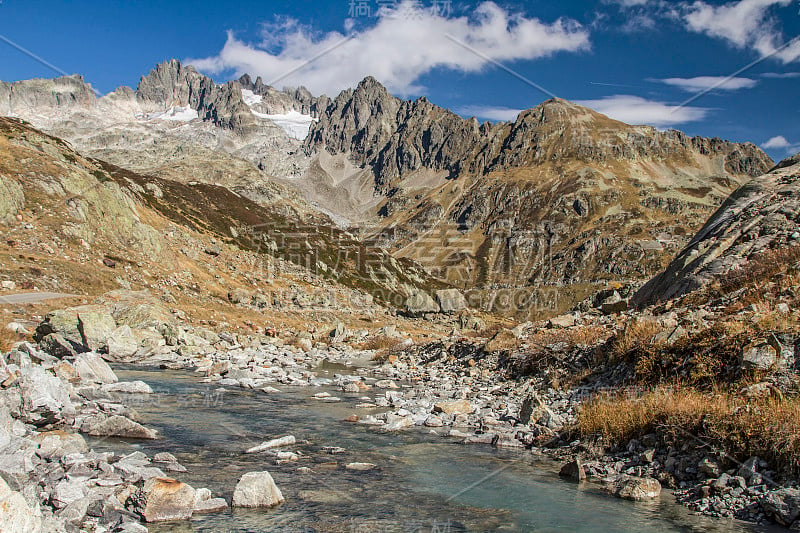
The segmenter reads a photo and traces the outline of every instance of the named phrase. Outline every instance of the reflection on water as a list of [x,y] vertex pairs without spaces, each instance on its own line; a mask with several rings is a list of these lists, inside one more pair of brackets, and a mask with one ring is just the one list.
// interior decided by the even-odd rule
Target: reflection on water
[[[193,373],[119,368],[116,372],[122,380],[140,379],[149,383],[157,394],[131,402],[148,426],[158,428],[163,438],[156,441],[100,441],[92,443],[96,448],[141,450],[149,454],[170,450],[189,471],[175,476],[195,487],[206,487],[229,500],[235,484],[244,472],[269,469],[286,498],[287,502],[274,510],[235,510],[225,513],[194,516],[190,522],[150,525],[151,532],[227,531],[438,532],[475,531],[630,531],[757,531],[744,524],[695,517],[665,495],[659,502],[631,503],[603,495],[590,483],[580,486],[560,480],[553,464],[526,452],[496,450],[481,446],[463,446],[421,429],[397,434],[383,434],[364,426],[342,421],[355,411],[360,396],[328,391],[344,399],[339,403],[322,402],[311,397],[325,388],[295,388],[281,385],[281,393],[264,394],[233,389],[222,392],[214,385],[201,384]],[[303,453],[299,462],[277,465],[274,458],[264,454],[245,455],[242,451],[265,440],[288,434],[295,435],[299,444],[291,449]],[[375,471],[355,472],[343,468],[349,462],[367,462],[379,465]],[[344,447],[344,454],[330,454],[324,447]],[[298,473],[298,467],[310,467],[311,473]]]

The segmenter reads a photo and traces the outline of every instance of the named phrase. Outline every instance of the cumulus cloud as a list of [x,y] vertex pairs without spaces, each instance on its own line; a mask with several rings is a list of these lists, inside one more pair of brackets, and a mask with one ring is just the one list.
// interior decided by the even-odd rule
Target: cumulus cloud
[[654,80],[668,85],[677,87],[688,92],[699,92],[711,90],[721,90],[732,91],[751,88],[757,85],[758,81],[749,78],[739,77],[704,76],[689,78],[670,78]]
[[694,32],[725,40],[732,45],[739,48],[752,48],[762,57],[772,56],[786,63],[800,59],[800,40],[793,40],[790,45],[782,48],[786,41],[773,12],[776,8],[789,6],[795,0],[739,0],[715,6],[699,0],[686,5],[683,19],[688,29]]
[[598,99],[577,101],[577,103],[593,109],[614,119],[631,124],[645,124],[663,128],[701,120],[711,111],[706,108],[673,105],[668,103],[650,100],[634,95],[613,95]]
[[[443,68],[463,72],[479,72],[490,63],[486,57],[499,61],[530,60],[549,56],[559,52],[574,52],[589,49],[589,32],[574,20],[560,19],[550,23],[508,12],[491,1],[479,4],[469,16],[448,17],[420,7],[419,3],[406,0],[394,8],[381,8],[374,26],[347,35],[335,31],[319,36],[288,19],[272,26],[262,42],[256,44],[244,42],[229,30],[226,44],[216,56],[186,60],[200,70],[213,74],[233,71],[237,76],[246,73],[262,77],[266,83],[273,81],[280,87],[304,85],[317,94],[325,92],[332,95],[345,88],[354,86],[366,76],[373,75],[393,92],[403,95],[418,93],[423,89],[417,84],[420,77],[434,69]],[[464,43],[478,51],[478,55],[457,42]]]
[[484,119],[492,121],[515,121],[517,117],[523,110],[504,107],[470,105],[472,106],[465,106],[454,109],[454,112],[465,117],[475,117],[480,119]]
[[775,136],[770,139],[761,145],[766,149],[784,149],[792,146],[784,136]]
[[774,150],[779,151],[785,154],[794,154],[800,152],[800,142],[790,142],[783,136],[779,135],[771,138],[762,144],[761,147],[768,150]]

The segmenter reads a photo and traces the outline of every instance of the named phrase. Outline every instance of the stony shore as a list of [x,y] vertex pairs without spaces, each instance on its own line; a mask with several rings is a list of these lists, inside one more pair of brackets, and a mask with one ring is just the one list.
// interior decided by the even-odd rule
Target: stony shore
[[[391,327],[373,334],[396,339],[395,350],[379,363],[370,363],[377,352],[357,349],[344,342],[358,335],[337,324],[324,343],[300,335],[287,339],[274,332],[247,335],[190,326],[156,303],[140,296],[110,303],[51,312],[36,328],[36,343],[22,342],[0,359],[0,478],[0,496],[12,511],[0,517],[2,531],[144,531],[143,522],[189,518],[192,514],[227,509],[231,494],[215,495],[206,489],[191,487],[177,480],[185,469],[168,452],[151,457],[139,452],[124,455],[90,450],[81,434],[138,439],[158,438],[156,432],[142,425],[127,399],[152,392],[145,382],[120,382],[107,361],[195,371],[199,380],[224,388],[235,387],[271,394],[280,386],[331,387],[341,389],[340,396],[324,392],[314,396],[318,401],[335,402],[346,396],[361,400],[348,421],[383,431],[419,430],[468,444],[533,450],[565,464],[561,475],[579,482],[586,479],[601,483],[611,495],[636,500],[658,497],[662,484],[674,489],[678,500],[699,513],[758,522],[771,521],[790,527],[800,513],[800,493],[793,482],[779,479],[767,463],[755,457],[736,465],[713,453],[667,447],[654,435],[616,447],[571,438],[570,429],[581,401],[604,386],[602,382],[570,388],[553,388],[552,376],[541,374],[521,378],[499,377],[504,336],[525,337],[536,325],[498,333],[490,340],[454,333],[436,343],[418,344]],[[231,490],[233,505],[270,507],[284,499],[267,472],[249,473]],[[244,451],[274,455],[276,460],[291,460],[291,436]],[[346,364],[354,370],[323,379],[314,371],[324,362]],[[580,367],[586,351],[574,350],[560,354],[562,364]],[[372,465],[352,462],[348,469],[369,469]]]

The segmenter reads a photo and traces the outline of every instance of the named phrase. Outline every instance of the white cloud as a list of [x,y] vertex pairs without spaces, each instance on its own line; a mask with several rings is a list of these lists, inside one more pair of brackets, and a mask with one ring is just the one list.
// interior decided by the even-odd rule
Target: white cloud
[[781,73],[771,72],[761,73],[761,77],[772,79],[792,79],[800,77],[800,72],[787,72]]
[[304,85],[317,94],[324,92],[332,95],[345,88],[354,86],[366,76],[372,75],[394,92],[403,95],[421,92],[422,88],[416,84],[420,77],[436,68],[443,68],[464,72],[478,72],[489,65],[488,61],[450,39],[449,35],[497,61],[530,60],[549,56],[561,51],[574,52],[589,49],[589,32],[573,20],[559,19],[550,24],[508,12],[492,2],[484,2],[477,6],[470,17],[444,17],[406,0],[395,9],[381,8],[374,26],[351,34],[352,39],[346,42],[347,35],[334,31],[316,39],[307,29],[289,20],[271,28],[261,44],[249,44],[238,39],[229,31],[227,41],[218,55],[202,59],[186,60],[201,70],[214,74],[231,71],[238,75],[245,73],[261,77],[267,82],[281,78],[275,83],[280,86],[295,86]]
[[712,5],[699,0],[691,4],[686,4],[683,20],[689,30],[725,40],[739,48],[753,48],[761,57],[772,56],[786,63],[800,59],[800,40],[794,41],[790,46],[778,51],[785,39],[772,12],[774,8],[789,6],[794,0],[740,0],[718,5]]
[[790,142],[783,136],[778,135],[761,144],[761,148],[769,150],[775,150],[787,155],[790,155],[800,153],[800,142]]
[[700,120],[704,118],[710,110],[706,108],[673,105],[662,102],[649,100],[635,95],[614,95],[604,97],[600,99],[577,101],[577,103],[593,109],[614,119],[630,124],[647,124],[662,128]]
[[758,81],[749,78],[737,77],[732,78],[719,76],[701,76],[690,78],[671,78],[655,80],[665,84],[677,87],[688,92],[698,92],[710,90],[723,90],[732,91],[751,88],[757,85]]
[[523,110],[504,107],[483,106],[477,105],[458,107],[453,111],[458,114],[466,117],[470,117],[474,116],[480,119],[486,119],[492,121],[515,121],[517,117]]
[[770,139],[761,145],[766,149],[787,149],[792,146],[790,142],[783,136],[775,136]]

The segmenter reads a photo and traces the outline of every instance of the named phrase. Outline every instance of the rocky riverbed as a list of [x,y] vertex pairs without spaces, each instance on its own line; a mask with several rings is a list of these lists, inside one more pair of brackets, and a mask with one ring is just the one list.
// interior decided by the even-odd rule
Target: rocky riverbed
[[[563,478],[590,482],[592,489],[636,501],[661,501],[661,483],[676,488],[676,497],[694,511],[720,517],[791,525],[800,513],[796,487],[775,485],[769,465],[755,457],[734,468],[706,452],[662,448],[656,440],[632,441],[617,449],[568,440],[564,428],[574,421],[579,402],[591,391],[584,388],[555,389],[546,378],[500,379],[489,369],[498,367],[490,344],[455,336],[436,343],[418,346],[391,328],[379,334],[397,337],[398,352],[373,365],[374,350],[359,350],[338,341],[342,327],[332,328],[329,343],[305,342],[303,336],[293,336],[291,343],[275,332],[248,335],[190,326],[145,298],[51,312],[36,328],[38,344],[23,342],[2,356],[0,392],[0,490],[11,511],[0,518],[3,531],[144,531],[143,523],[189,518],[208,512],[224,512],[230,503],[239,508],[278,506],[285,498],[268,471],[276,468],[311,477],[320,469],[331,468],[360,475],[386,468],[367,454],[354,455],[333,438],[315,451],[331,457],[329,461],[306,464],[308,453],[290,426],[238,444],[236,456],[252,456],[251,471],[237,470],[236,478],[210,489],[180,481],[192,476],[171,451],[163,449],[150,454],[121,445],[127,441],[159,442],[158,419],[144,423],[136,407],[154,391],[144,379],[121,380],[107,362],[125,361],[143,368],[189,371],[210,402],[229,391],[250,395],[250,411],[288,387],[310,391],[303,401],[322,406],[339,406],[338,421],[374,435],[415,434],[451,443],[476,445],[458,454],[477,457],[487,452],[509,454],[511,465],[492,468],[531,470],[512,457],[533,454],[557,459]],[[463,529],[500,527],[503,517],[480,521],[471,510],[459,523]],[[491,342],[502,343],[500,333]],[[341,452],[348,460],[335,459]]]

